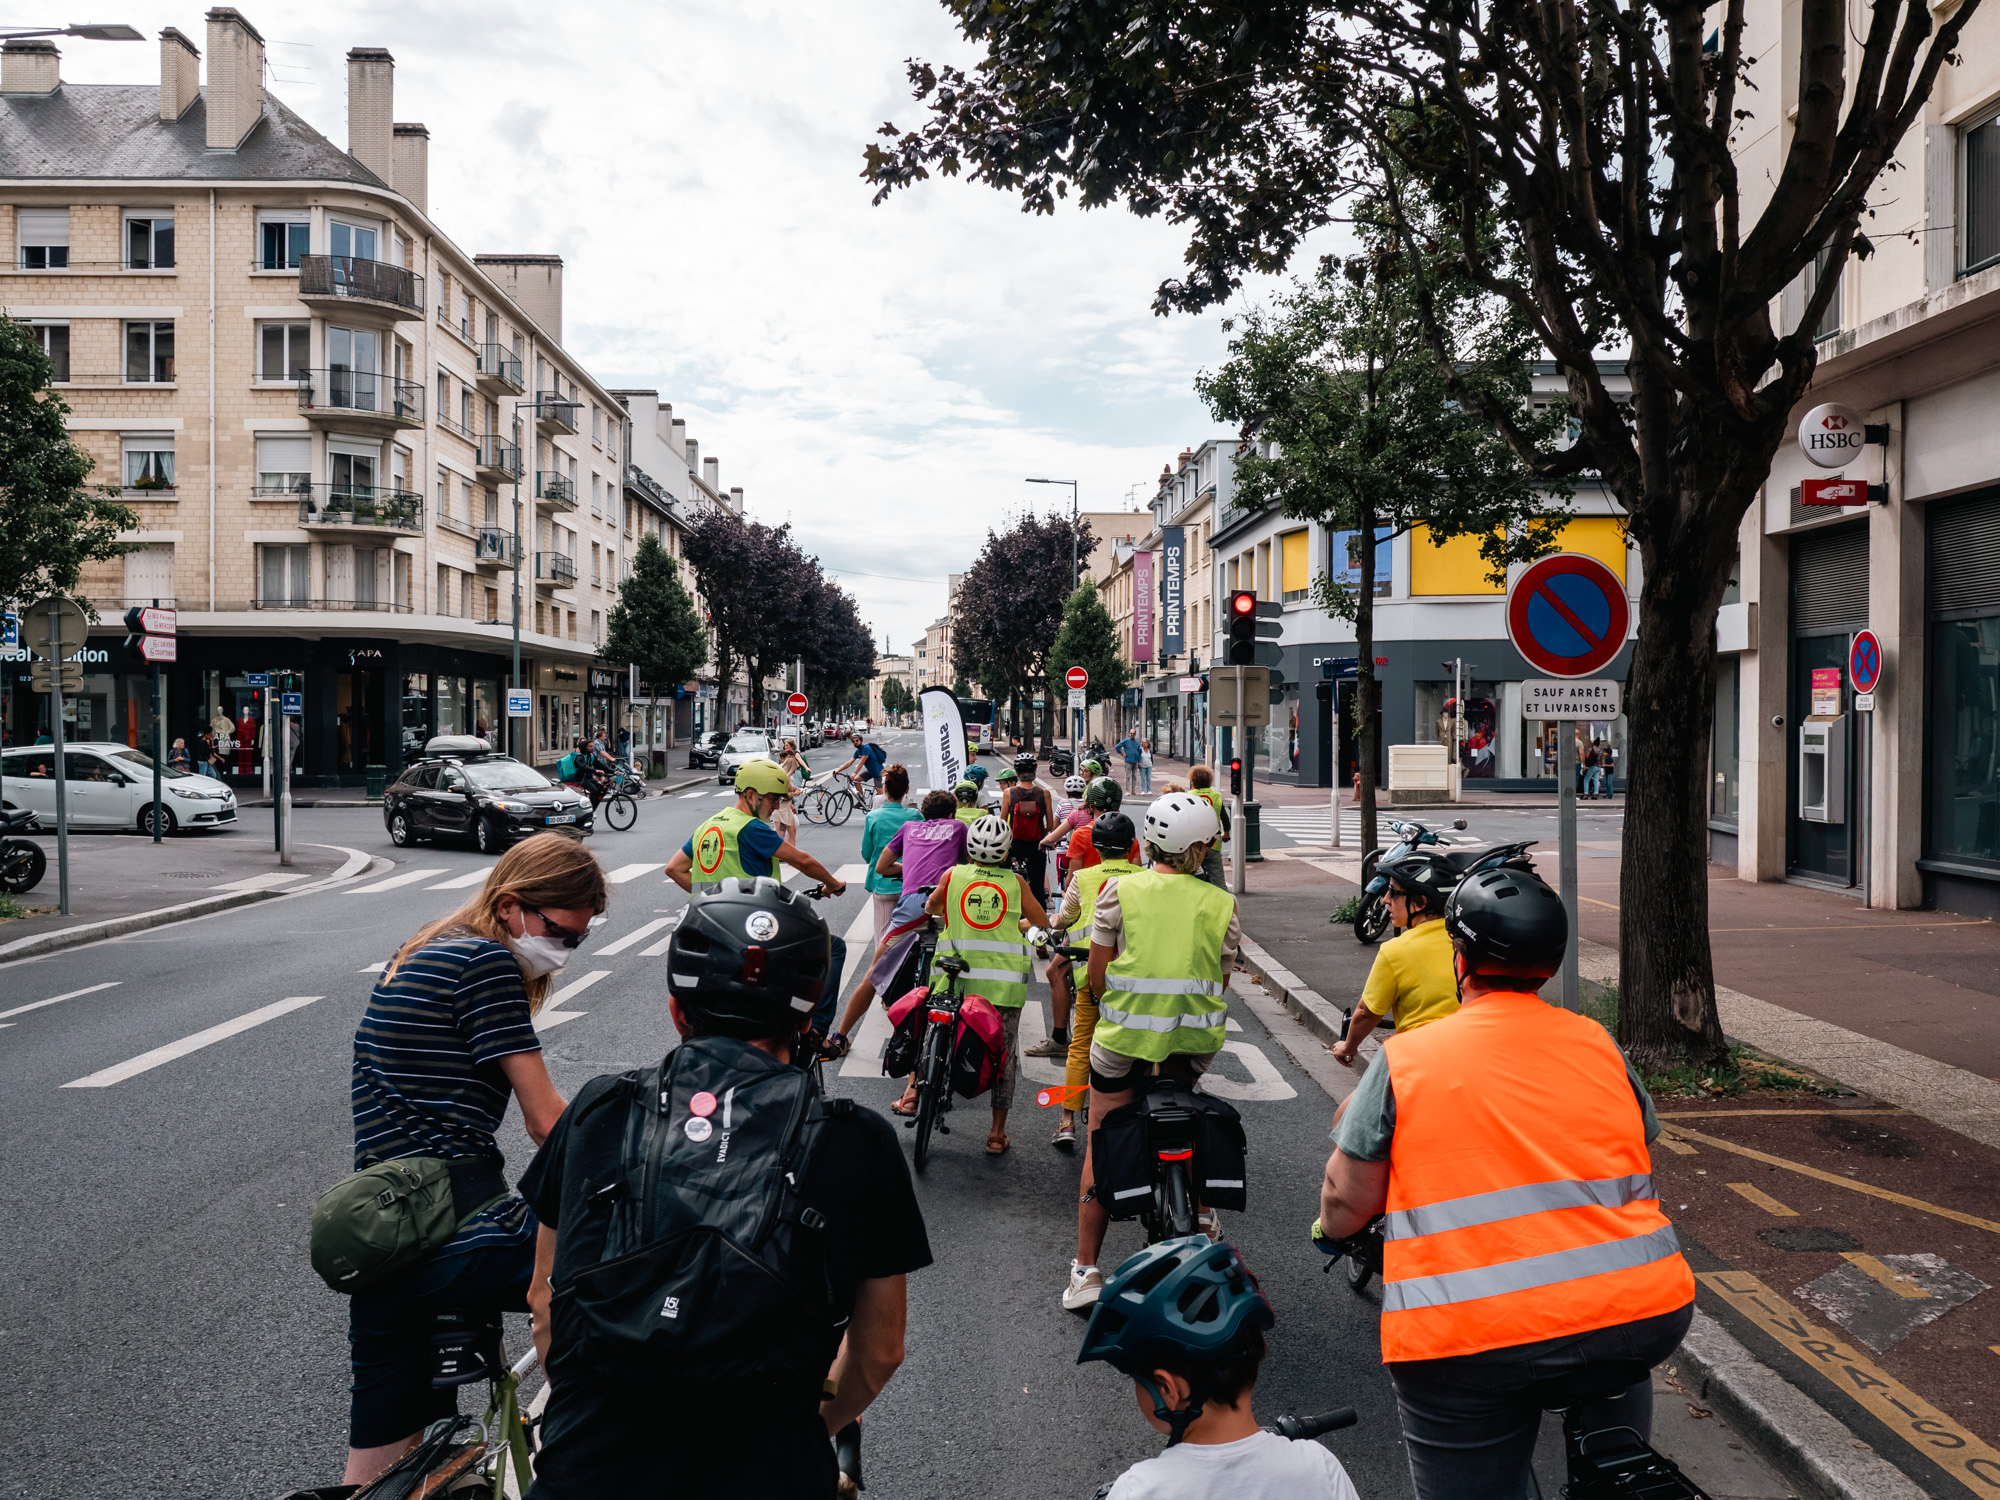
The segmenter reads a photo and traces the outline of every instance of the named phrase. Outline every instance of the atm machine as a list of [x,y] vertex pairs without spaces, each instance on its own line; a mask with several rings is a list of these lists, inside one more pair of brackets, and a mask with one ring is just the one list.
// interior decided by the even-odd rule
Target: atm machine
[[1804,821],[1825,824],[1845,824],[1847,817],[1847,734],[1844,714],[1809,716],[1800,728],[1798,780],[1799,796],[1798,816]]

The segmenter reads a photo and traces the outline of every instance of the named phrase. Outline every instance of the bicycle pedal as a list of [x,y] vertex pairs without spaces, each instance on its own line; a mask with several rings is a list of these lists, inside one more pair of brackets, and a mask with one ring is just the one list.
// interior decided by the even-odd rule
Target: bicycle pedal
[[916,1122],[914,1119],[905,1119],[903,1123],[905,1129],[914,1129]]
[[949,1127],[939,1122],[935,1127],[938,1133],[942,1135],[948,1135],[951,1133]]

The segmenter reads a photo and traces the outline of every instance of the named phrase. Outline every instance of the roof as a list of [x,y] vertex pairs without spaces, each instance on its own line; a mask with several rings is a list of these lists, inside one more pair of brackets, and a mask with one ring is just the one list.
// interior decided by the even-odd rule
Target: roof
[[198,97],[176,122],[161,122],[159,85],[87,85],[64,83],[49,95],[0,95],[0,176],[9,179],[64,179],[233,181],[238,180],[341,180],[385,190],[389,185],[320,133],[276,97],[266,93],[262,119],[235,151],[211,151],[206,148],[205,97]]

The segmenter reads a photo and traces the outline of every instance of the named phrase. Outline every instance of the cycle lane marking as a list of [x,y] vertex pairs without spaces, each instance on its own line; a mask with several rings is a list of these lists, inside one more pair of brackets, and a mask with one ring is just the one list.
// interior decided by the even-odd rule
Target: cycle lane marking
[[445,868],[435,868],[408,871],[368,885],[348,890],[346,894],[353,895],[383,892],[449,873]]
[[678,918],[677,914],[657,918],[642,925],[627,935],[597,951],[594,957],[600,959],[616,956],[663,929],[676,925]]
[[491,866],[479,868],[462,875],[425,887],[426,890],[442,890],[463,889],[483,882],[489,874]]
[[70,999],[77,998],[121,985],[123,981],[108,981],[0,1012],[0,1019],[5,1019],[56,1004]]
[[664,880],[664,867],[660,863],[648,861],[622,866],[607,873],[607,878],[610,883],[616,885],[628,882],[650,872],[660,872]]
[[534,1019],[534,1028],[539,1034],[589,1013],[584,1011],[564,1011],[558,1008],[565,1002],[613,973],[611,969],[602,969],[580,976],[551,995],[544,1008]]
[[63,1088],[96,1088],[109,1087],[311,1004],[325,997],[315,995],[289,997],[149,1051],[127,1061],[62,1085]]

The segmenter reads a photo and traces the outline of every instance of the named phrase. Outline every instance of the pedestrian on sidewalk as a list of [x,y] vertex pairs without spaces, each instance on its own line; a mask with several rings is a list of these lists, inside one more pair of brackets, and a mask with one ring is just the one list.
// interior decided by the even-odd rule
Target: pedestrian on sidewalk
[[432,1320],[446,1310],[497,1320],[503,1312],[524,1312],[534,1265],[537,1220],[522,1198],[509,1194],[496,1132],[515,1097],[529,1137],[539,1146],[566,1107],[548,1072],[534,1024],[559,972],[609,901],[606,875],[585,846],[561,834],[543,833],[521,842],[497,861],[476,896],[448,916],[424,926],[399,949],[376,986],[354,1037],[351,1084],[355,1170],[380,1159],[442,1158],[452,1163],[457,1232],[406,1275],[350,1299],[352,1385],[346,1484],[366,1484],[416,1445],[425,1427],[457,1412],[458,1390],[430,1385]]
[[1585,755],[1585,797],[1594,801],[1599,798],[1602,783],[1601,764],[1601,741],[1592,740]]
[[1140,785],[1139,790],[1150,793],[1153,764],[1153,756],[1149,746],[1142,745],[1139,763],[1139,773]]
[[1125,761],[1126,773],[1125,790],[1130,791],[1137,790],[1138,775],[1144,748],[1129,730],[1124,737],[1113,748],[1121,754]]
[[176,736],[167,758],[167,763],[171,768],[185,772],[192,772],[192,761],[184,738]]

